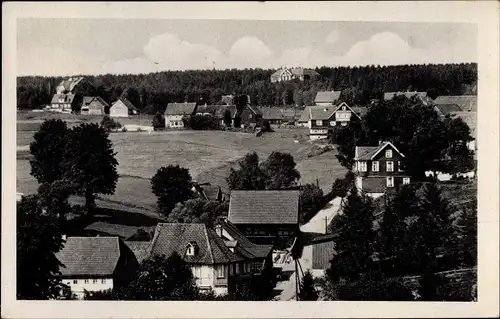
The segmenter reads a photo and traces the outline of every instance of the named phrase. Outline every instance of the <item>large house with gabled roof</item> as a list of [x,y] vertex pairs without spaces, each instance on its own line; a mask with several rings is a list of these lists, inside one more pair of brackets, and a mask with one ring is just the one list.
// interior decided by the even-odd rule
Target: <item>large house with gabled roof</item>
[[382,142],[377,146],[355,146],[354,168],[353,170],[356,176],[355,183],[359,192],[375,198],[383,195],[387,192],[396,189],[402,185],[410,184],[410,176],[406,174],[403,161],[405,157],[391,142]]
[[168,103],[164,114],[165,120],[165,128],[184,128],[184,124],[183,119],[188,118],[196,113],[197,107],[197,102],[186,102],[182,103]]
[[316,71],[312,69],[308,69],[300,67],[292,68],[288,68],[283,66],[272,74],[270,78],[271,83],[282,82],[296,80],[302,81],[309,80],[315,80],[319,78],[320,74]]
[[53,96],[51,102],[47,107],[49,110],[58,112],[69,113],[75,108],[78,102],[77,94],[76,89],[78,86],[84,79],[83,77],[71,77],[60,82],[60,83],[56,88],[56,92]]

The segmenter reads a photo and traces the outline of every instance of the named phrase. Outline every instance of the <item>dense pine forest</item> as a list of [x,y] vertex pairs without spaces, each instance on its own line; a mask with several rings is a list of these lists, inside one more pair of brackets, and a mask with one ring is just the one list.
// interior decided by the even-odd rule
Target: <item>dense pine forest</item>
[[[127,97],[133,104],[144,112],[153,114],[164,109],[169,102],[197,101],[210,104],[216,103],[223,94],[248,94],[251,98],[251,104],[265,106],[296,105],[311,105],[317,92],[323,90],[341,90],[343,99],[350,103],[363,105],[373,98],[379,98],[383,92],[400,91],[426,91],[430,96],[447,95],[476,94],[477,72],[477,63],[462,64],[420,65],[345,67],[320,67],[315,70],[322,75],[318,81],[294,81],[283,83],[270,83],[270,75],[276,70],[252,69],[170,71],[133,75],[112,75],[84,76],[86,80],[81,87],[81,92],[85,95],[99,95],[110,104],[120,97]],[[35,109],[49,103],[56,87],[64,77],[27,76],[17,78],[17,107],[21,109]]]

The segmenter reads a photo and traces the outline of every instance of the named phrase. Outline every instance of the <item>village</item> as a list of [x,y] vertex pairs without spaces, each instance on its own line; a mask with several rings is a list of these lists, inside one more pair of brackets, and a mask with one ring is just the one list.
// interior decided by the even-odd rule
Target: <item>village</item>
[[[362,123],[385,104],[396,109],[402,105],[420,105],[444,122],[460,118],[470,131],[470,136],[461,141],[473,157],[477,150],[476,135],[477,95],[440,95],[433,98],[419,91],[384,92],[380,99],[371,99],[367,105],[348,104],[340,91],[317,91],[313,105],[297,105],[284,107],[256,105],[252,96],[245,94],[222,94],[219,102],[207,104],[203,99],[172,102],[167,104],[163,113],[146,115],[125,96],[109,103],[100,96],[83,96],[79,88],[86,81],[85,77],[70,77],[62,80],[56,88],[50,103],[18,116],[18,125],[43,127],[46,121],[69,120],[67,124],[94,123],[105,128],[112,142],[120,147],[119,136],[125,136],[139,147],[147,147],[148,137],[155,143],[188,134],[202,143],[197,148],[204,149],[203,141],[208,136],[236,136],[258,143],[270,143],[270,152],[253,166],[250,152],[243,157],[242,149],[229,158],[221,157],[221,162],[232,161],[231,167],[224,167],[226,178],[202,178],[181,180],[180,176],[166,176],[170,174],[182,174],[183,153],[181,145],[177,168],[172,165],[161,169],[153,176],[139,176],[140,172],[131,167],[128,179],[143,179],[132,197],[122,196],[120,200],[97,197],[96,206],[114,213],[93,223],[81,221],[89,215],[75,216],[63,234],[63,248],[55,254],[62,265],[60,278],[70,299],[99,298],[99,293],[113,291],[128,285],[145,262],[159,256],[169,257],[176,253],[192,272],[192,277],[199,291],[220,296],[234,295],[249,284],[271,287],[266,292],[252,292],[261,300],[328,300],[323,283],[335,251],[339,249],[336,242],[343,231],[337,224],[358,197],[374,203],[373,218],[375,224],[383,223],[380,211],[390,207],[390,200],[408,186],[421,186],[426,178],[451,189],[475,186],[475,166],[463,169],[426,170],[424,179],[417,175],[409,157],[417,153],[406,153],[396,146],[405,144],[400,138],[374,139],[367,136],[347,141],[344,132],[360,131]],[[313,81],[320,76],[315,70],[283,67],[271,75],[269,82]],[[105,227],[107,218],[112,220],[111,224],[127,225],[126,216],[144,215],[149,220],[145,225],[124,231]],[[36,157],[30,144],[37,130],[30,128],[21,137],[27,141],[24,145],[18,141],[18,161]],[[299,172],[282,147],[307,153]],[[37,193],[36,181],[31,187],[18,188],[18,202],[23,203],[31,193]],[[329,162],[323,170],[336,171],[326,176],[322,170],[304,172],[316,162],[322,164],[326,157]],[[451,276],[474,271],[475,267],[454,267],[440,272],[452,271]],[[121,168],[124,152],[118,151],[119,181],[127,176]],[[82,204],[81,197],[70,195],[70,204]],[[163,216],[154,208],[162,202],[166,205]],[[146,195],[150,177],[155,197]],[[186,186],[187,196],[171,194]],[[345,150],[348,143],[354,143],[354,155]],[[259,187],[258,173],[268,179]],[[219,166],[207,166],[207,171],[216,171]],[[162,181],[161,186],[154,186],[154,178]],[[119,207],[118,203],[123,198],[128,205]],[[170,203],[176,195],[184,199]],[[338,163],[339,158],[346,158],[346,164]],[[418,299],[413,289],[410,298]],[[189,167],[188,153],[184,153]],[[116,189],[124,186],[120,181]]]

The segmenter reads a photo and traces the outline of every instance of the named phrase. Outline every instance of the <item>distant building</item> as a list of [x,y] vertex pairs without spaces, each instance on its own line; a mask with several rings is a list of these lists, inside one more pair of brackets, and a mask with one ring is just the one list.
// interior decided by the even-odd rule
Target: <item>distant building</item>
[[410,176],[406,174],[403,164],[404,155],[390,142],[382,142],[377,146],[355,146],[354,170],[356,177],[356,186],[359,191],[375,198],[383,195],[388,191],[394,190],[403,185],[410,183]]
[[417,98],[425,99],[427,96],[427,92],[411,91],[405,91],[401,92],[385,92],[384,95],[384,100],[389,101],[387,100],[391,100],[396,96],[404,95],[405,96],[409,99],[415,96],[419,97]]
[[272,125],[279,125],[289,123],[294,123],[296,122],[301,111],[294,108],[272,107],[260,107],[259,110],[262,114],[263,121],[268,121]]
[[83,77],[71,77],[67,79],[62,81],[56,88],[56,92],[52,98],[50,105],[48,105],[48,109],[52,111],[67,113],[71,112],[72,108],[75,108],[78,100],[75,96],[79,95],[76,89],[79,84],[83,81]]
[[467,143],[469,149],[473,151],[477,151],[477,112],[473,111],[468,112],[466,111],[463,111],[459,112],[450,112],[449,114],[451,118],[460,118],[468,125],[471,134],[472,140]]
[[449,115],[454,112],[460,112],[462,111],[460,107],[456,104],[435,104],[434,106],[434,110],[443,118]]
[[321,92],[317,92],[314,102],[316,106],[331,106],[335,105],[338,101],[340,97],[341,91],[319,91]]
[[271,75],[270,79],[272,83],[289,81],[297,79],[301,81],[308,80],[315,80],[319,78],[320,74],[313,69],[297,68],[290,68],[282,67]]
[[182,103],[169,103],[164,114],[165,118],[165,128],[183,128],[184,124],[183,119],[191,116],[195,114],[197,107],[197,103],[193,102],[186,102]]
[[122,118],[131,116],[132,115],[136,115],[140,112],[138,110],[128,99],[124,98],[120,98],[120,99],[113,103],[113,104],[110,108],[109,114],[110,112],[110,117]]
[[367,107],[350,107],[347,103],[343,102],[336,106],[308,106],[303,112],[299,120],[299,123],[303,123],[307,120],[307,126],[310,130],[310,139],[320,139],[327,138],[329,130],[337,126],[347,126],[353,116],[357,117],[359,119],[367,113]]
[[214,229],[208,227],[204,224],[170,223],[158,223],[151,245],[151,255],[160,255],[171,256],[174,252],[178,253],[191,268],[197,285],[202,290],[212,289],[217,294],[224,294],[233,291],[239,283],[244,282],[252,278],[252,267],[253,259],[247,257],[237,249],[237,245],[226,241],[218,235]]
[[461,95],[459,96],[439,96],[432,102],[436,105],[441,105],[443,104],[448,105],[453,104],[459,107],[461,111],[466,112],[477,112],[477,95]]
[[85,290],[92,292],[106,290],[125,286],[133,279],[138,268],[138,263],[132,251],[117,237],[67,237],[64,246],[56,255],[57,259],[65,266],[60,268],[61,274],[62,282],[70,287],[72,294],[74,294],[79,298],[83,298]]
[[295,190],[271,190],[253,191],[232,191],[230,194],[230,201],[228,219],[234,225],[251,241],[258,244],[269,244],[280,243],[294,238],[297,234],[299,230],[299,191]]
[[106,102],[100,97],[84,96],[83,98],[82,105],[80,111],[81,114],[92,115],[104,115],[106,111],[106,110],[109,106],[110,105]]

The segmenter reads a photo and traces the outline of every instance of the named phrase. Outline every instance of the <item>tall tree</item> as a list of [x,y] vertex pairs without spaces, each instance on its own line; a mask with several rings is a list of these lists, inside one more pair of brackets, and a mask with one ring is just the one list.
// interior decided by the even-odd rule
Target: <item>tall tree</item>
[[245,155],[244,159],[239,163],[240,169],[235,169],[231,168],[227,181],[231,190],[262,190],[266,188],[266,181],[267,177],[261,170],[259,166],[259,156],[254,152]]
[[60,275],[60,268],[62,265],[57,258],[55,254],[62,249],[64,243],[61,232],[59,220],[52,210],[47,209],[40,204],[40,198],[36,195],[31,195],[26,197],[22,197],[21,202],[17,206],[17,299],[32,300],[52,299],[59,296],[64,286],[61,282]]
[[96,124],[84,123],[71,129],[68,134],[68,143],[65,149],[64,158],[62,165],[64,172],[63,179],[72,184],[76,193],[85,196],[87,212],[91,212],[95,206],[95,198],[96,194],[113,194],[115,190],[118,178],[117,167],[118,163],[115,157],[116,154],[113,149],[111,141],[109,140],[107,131],[102,127]]
[[318,212],[322,208],[323,204],[323,191],[317,185],[313,184],[307,184],[302,187],[300,192],[299,201],[299,209],[300,219],[302,223],[306,222]]
[[193,185],[191,176],[188,169],[181,167],[178,165],[170,165],[160,168],[152,178],[151,180],[152,190],[157,198],[157,208],[159,213],[168,216],[178,202],[183,202],[193,197],[192,188]]
[[38,131],[34,135],[34,139],[30,146],[30,152],[33,157],[30,161],[31,169],[31,175],[35,177],[40,184],[45,183],[50,183],[62,178],[63,172],[62,164],[64,152],[67,144],[68,130],[66,123],[61,120],[51,119],[43,122]]
[[300,178],[300,174],[296,168],[296,164],[292,155],[288,153],[272,152],[266,160],[260,166],[263,173],[268,177],[266,183],[266,189],[284,189],[292,187],[297,185],[297,183]]
[[318,299],[318,294],[315,288],[314,280],[312,275],[310,271],[308,269],[304,274],[300,286],[298,300],[301,301],[317,301]]
[[338,237],[335,242],[335,252],[330,263],[330,267],[326,270],[326,274],[329,280],[333,282],[338,282],[342,279],[351,280],[357,280],[362,274],[371,272],[373,268],[373,263],[372,258],[375,235],[373,228],[373,214],[374,208],[370,199],[359,195],[354,188],[352,189],[346,200],[342,210],[342,214],[338,216],[338,227],[336,230]]

